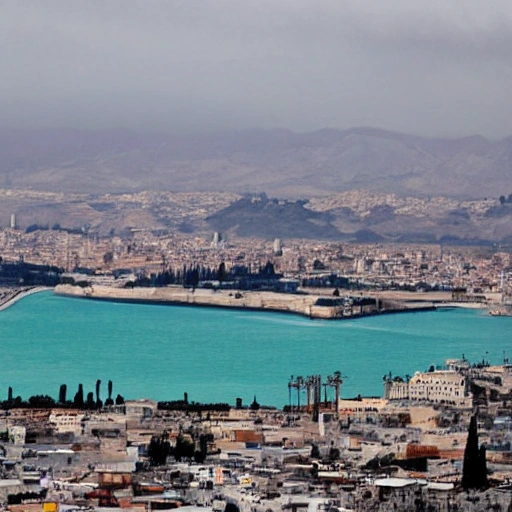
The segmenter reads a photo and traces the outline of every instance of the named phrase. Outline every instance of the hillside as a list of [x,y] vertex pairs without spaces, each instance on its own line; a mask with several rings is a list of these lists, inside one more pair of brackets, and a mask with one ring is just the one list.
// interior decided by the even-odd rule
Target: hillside
[[311,133],[300,134],[285,130],[251,130],[210,135],[176,136],[160,134],[139,134],[126,131],[91,132],[75,130],[0,130],[0,187],[58,192],[91,194],[133,192],[144,190],[200,191],[221,191],[241,194],[264,192],[273,197],[304,197],[323,196],[354,189],[413,196],[441,195],[455,198],[495,197],[512,190],[512,137],[493,142],[478,136],[455,139],[431,139],[368,128],[355,128],[347,130],[327,129]]
[[31,230],[37,227],[86,231],[99,236],[123,235],[128,237],[135,230],[178,232],[189,235],[211,237],[215,230],[228,237],[301,238],[362,242],[411,242],[461,244],[512,244],[512,198],[477,200],[460,200],[441,196],[423,197],[403,196],[356,190],[302,200],[268,198],[265,194],[243,195],[228,193],[191,193],[145,192],[130,194],[85,195],[0,189],[0,227],[8,226],[11,213],[15,213],[18,227],[22,230]]

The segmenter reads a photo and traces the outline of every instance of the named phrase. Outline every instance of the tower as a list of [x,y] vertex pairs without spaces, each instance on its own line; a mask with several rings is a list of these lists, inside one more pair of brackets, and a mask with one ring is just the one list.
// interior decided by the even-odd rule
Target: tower
[[273,244],[273,252],[275,256],[281,256],[282,254],[282,248],[281,241],[279,238],[275,238]]
[[211,246],[215,248],[219,247],[221,240],[222,242],[222,237],[220,233],[218,232],[214,232],[211,244]]

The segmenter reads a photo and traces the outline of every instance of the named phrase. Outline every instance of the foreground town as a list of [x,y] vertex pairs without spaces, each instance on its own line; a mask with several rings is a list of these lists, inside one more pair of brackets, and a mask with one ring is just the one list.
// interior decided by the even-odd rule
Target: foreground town
[[100,381],[85,402],[79,390],[73,400],[66,400],[66,389],[62,387],[58,402],[42,404],[44,397],[33,397],[26,405],[9,396],[0,418],[0,504],[14,511],[124,508],[135,510],[182,508],[186,510],[239,510],[243,512],[346,510],[458,511],[510,510],[512,499],[512,461],[511,440],[512,364],[490,366],[485,360],[474,365],[464,359],[446,361],[446,366],[407,376],[384,375],[382,398],[339,399],[343,381],[340,371],[323,378],[316,375],[291,378],[287,384],[290,403],[282,409],[259,406],[256,396],[248,406],[239,398],[235,407],[224,404],[197,404],[187,399],[156,403],[150,400],[125,401],[119,396],[113,401],[111,381],[105,403],[101,401]]

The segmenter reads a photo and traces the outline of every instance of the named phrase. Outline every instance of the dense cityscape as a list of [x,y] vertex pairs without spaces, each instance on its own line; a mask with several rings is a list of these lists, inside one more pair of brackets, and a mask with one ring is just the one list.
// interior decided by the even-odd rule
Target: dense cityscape
[[[146,399],[126,401],[119,393],[115,399],[110,381],[107,400],[101,400],[101,381],[97,381],[96,392],[84,393],[82,386],[70,401],[62,385],[57,399],[45,394],[23,399],[9,391],[0,422],[3,454],[0,498],[13,511],[48,509],[58,502],[60,509],[96,506],[151,509],[199,506],[221,511],[236,506],[240,511],[327,510],[505,510],[511,505],[510,468],[512,366],[504,353],[502,365],[493,366],[487,361],[447,360],[445,365],[408,375],[384,375],[381,397],[342,398],[343,376],[339,370],[324,378],[317,375],[291,377],[288,383],[289,404],[282,410],[260,406],[255,396],[251,404],[200,404],[187,399],[159,403]],[[205,302],[214,304],[215,290],[226,288],[238,308],[241,296],[249,308],[254,306],[249,297],[274,295],[274,305],[314,296],[316,309],[334,306],[342,299],[342,316],[383,312],[385,307],[400,311],[396,303],[429,304],[477,307],[507,315],[510,286],[510,252],[499,247],[463,247],[439,245],[352,244],[307,240],[225,238],[218,232],[202,236],[137,229],[125,237],[66,231],[60,228],[19,230],[13,217],[10,226],[0,231],[2,302],[5,308],[27,294],[51,288],[84,290],[87,297],[96,289],[118,290],[109,300],[121,300],[124,289],[170,288],[176,301],[180,293],[203,293]],[[347,297],[351,297],[351,311],[347,313]]]
[[277,273],[322,285],[330,275],[347,278],[352,285],[370,288],[449,291],[462,286],[475,293],[501,293],[508,296],[512,269],[510,251],[500,246],[456,246],[450,245],[374,243],[370,244],[359,244],[297,239],[224,238],[222,233],[214,232],[198,235],[137,229],[125,237],[115,236],[110,237],[80,232],[71,233],[57,226],[52,229],[19,230],[10,228],[0,229],[0,249],[4,263],[24,261],[39,265],[57,268],[62,272],[84,271],[105,275],[134,274],[148,276],[170,271],[176,273],[186,268],[198,267],[217,269],[223,261],[228,271],[243,266],[248,273],[257,272],[270,261]]
[[508,0],[368,0],[93,0],[2,0],[0,12],[0,512],[144,512],[178,509],[182,512],[512,512],[512,101],[512,3]]

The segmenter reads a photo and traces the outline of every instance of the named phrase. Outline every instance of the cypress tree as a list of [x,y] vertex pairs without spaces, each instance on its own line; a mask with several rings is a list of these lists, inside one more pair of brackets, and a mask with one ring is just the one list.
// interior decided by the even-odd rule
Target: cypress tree
[[171,447],[166,435],[165,436],[165,432],[161,437],[155,436],[152,437],[148,448],[148,455],[150,459],[150,465],[155,466],[165,465],[167,457],[171,454]]
[[99,410],[103,405],[103,404],[100,398],[100,391],[101,381],[99,378],[96,382],[96,406]]
[[79,384],[77,393],[75,394],[74,401],[74,406],[78,408],[83,408],[84,404],[84,398],[83,385]]
[[59,394],[59,402],[60,404],[64,404],[66,402],[66,398],[67,388],[66,384],[62,384],[60,387]]
[[87,409],[91,410],[95,408],[95,406],[94,395],[92,391],[87,394],[86,405]]
[[485,446],[479,447],[478,441],[477,422],[476,414],[471,417],[468,433],[467,441],[464,453],[462,485],[465,490],[474,489],[484,489],[488,487],[486,459]]
[[112,398],[113,386],[113,384],[111,380],[109,380],[108,383],[108,397],[105,403],[105,405],[110,406],[114,404],[114,402]]
[[227,276],[226,267],[225,268],[225,263],[223,260],[219,265],[217,272],[217,279],[221,285],[225,280]]

